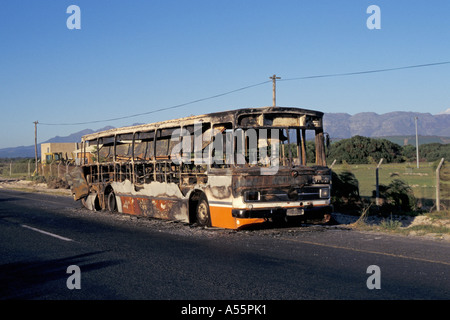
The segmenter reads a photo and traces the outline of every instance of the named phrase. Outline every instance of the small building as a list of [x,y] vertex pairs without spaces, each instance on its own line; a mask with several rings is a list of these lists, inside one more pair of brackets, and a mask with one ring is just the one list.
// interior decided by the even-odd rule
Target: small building
[[45,164],[50,163],[54,161],[69,160],[74,160],[74,153],[77,149],[77,143],[41,143],[41,163]]
[[94,161],[97,147],[95,146],[89,146],[84,149],[86,150],[82,150],[79,145],[80,144],[77,144],[79,149],[78,149],[74,151],[74,155],[75,165],[80,166],[78,165],[93,163]]

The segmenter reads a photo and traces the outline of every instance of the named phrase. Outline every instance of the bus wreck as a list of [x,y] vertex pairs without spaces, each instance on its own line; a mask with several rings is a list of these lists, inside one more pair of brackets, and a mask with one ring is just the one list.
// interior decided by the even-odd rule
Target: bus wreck
[[[75,200],[80,200],[89,209],[123,213],[165,219],[175,220],[207,226],[235,229],[269,220],[312,215],[325,221],[329,220],[332,209],[330,201],[331,171],[326,165],[322,112],[296,108],[272,107],[263,107],[220,112],[155,123],[113,129],[83,136],[81,143],[81,163],[68,177]],[[312,137],[312,141],[307,141],[307,135]]]

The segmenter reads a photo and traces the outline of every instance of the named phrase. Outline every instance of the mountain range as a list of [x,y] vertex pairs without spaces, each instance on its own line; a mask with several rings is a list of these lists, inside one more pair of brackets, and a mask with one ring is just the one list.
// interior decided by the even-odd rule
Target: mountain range
[[[35,148],[34,144],[29,146],[12,147],[0,149],[0,158],[6,158],[27,157],[34,158],[35,154]],[[53,143],[76,142],[80,142],[82,136],[92,133],[106,130],[115,128],[111,126],[107,126],[98,130],[86,129],[82,130],[64,137],[56,136],[46,141],[42,142],[43,143]],[[38,155],[40,158],[40,152],[41,148],[40,147],[41,143],[38,142]]]
[[356,135],[371,137],[402,136],[415,135],[415,119],[417,116],[417,130],[419,135],[424,136],[433,136],[450,137],[450,114],[444,113],[433,115],[429,113],[405,112],[396,111],[379,115],[373,112],[364,112],[351,115],[344,113],[325,113],[324,118],[324,130],[329,134],[331,138],[349,138]]
[[[372,112],[364,112],[353,115],[345,113],[325,113],[323,121],[324,129],[329,135],[332,140],[344,139],[358,135],[368,137],[383,137],[400,144],[408,143],[415,144],[415,119],[417,116],[417,128],[421,143],[437,142],[444,143],[450,143],[450,114],[447,112],[434,115],[427,113],[407,112],[397,111],[383,114],[379,114]],[[34,157],[34,145],[29,146],[25,146],[6,148],[0,149],[0,158],[29,157]],[[42,143],[55,142],[80,142],[83,135],[110,129],[114,127],[108,126],[97,130],[87,129],[69,135],[64,137],[56,136]],[[38,153],[40,153],[40,146],[38,146]]]

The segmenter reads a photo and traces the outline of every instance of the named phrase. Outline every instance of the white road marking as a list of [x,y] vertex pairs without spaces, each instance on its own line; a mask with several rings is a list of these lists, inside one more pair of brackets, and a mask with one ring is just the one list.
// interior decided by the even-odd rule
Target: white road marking
[[44,234],[57,238],[61,240],[68,241],[72,241],[74,240],[64,237],[60,236],[56,234],[51,233],[46,231],[22,224],[21,226],[25,228],[27,228],[34,231]]

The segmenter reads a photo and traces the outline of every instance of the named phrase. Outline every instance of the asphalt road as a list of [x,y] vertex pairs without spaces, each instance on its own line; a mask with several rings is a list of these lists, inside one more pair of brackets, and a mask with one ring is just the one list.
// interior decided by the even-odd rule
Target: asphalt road
[[[339,226],[292,225],[288,227],[237,232],[219,229],[204,229],[183,224],[86,210],[70,198],[0,189],[0,299],[75,300],[238,300],[304,300],[343,299],[347,300],[372,299],[406,300],[415,299],[450,299],[450,243],[439,241],[350,230]],[[68,266],[76,265],[81,273],[67,273]],[[380,288],[369,289],[367,283],[370,276],[370,283],[380,284]],[[368,267],[376,265],[380,272],[368,273]],[[80,288],[68,289],[68,283],[79,284]]]

